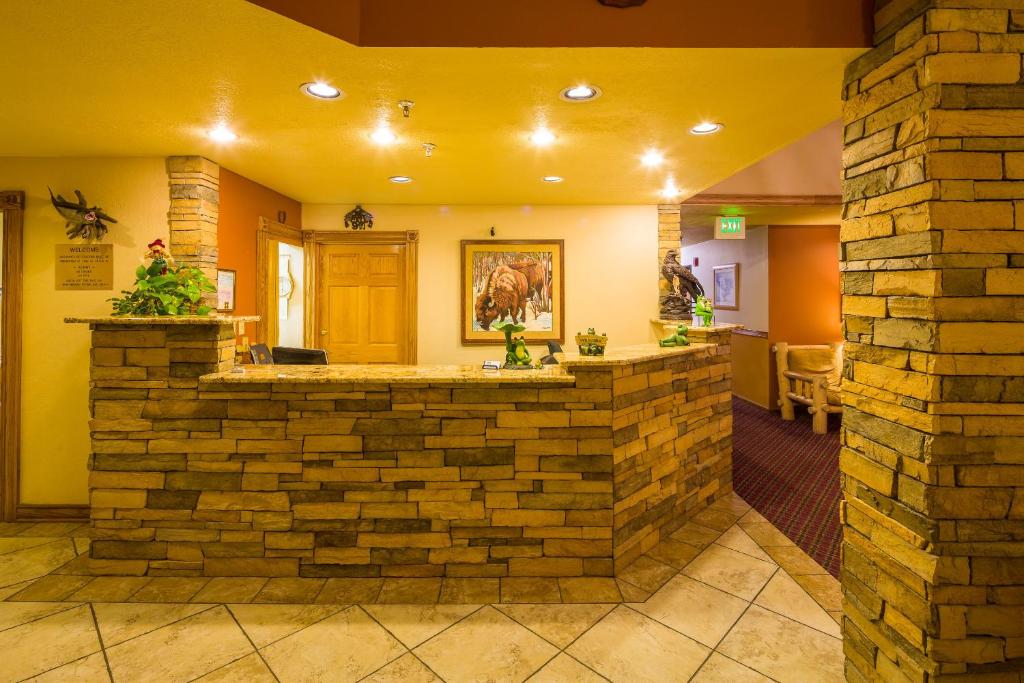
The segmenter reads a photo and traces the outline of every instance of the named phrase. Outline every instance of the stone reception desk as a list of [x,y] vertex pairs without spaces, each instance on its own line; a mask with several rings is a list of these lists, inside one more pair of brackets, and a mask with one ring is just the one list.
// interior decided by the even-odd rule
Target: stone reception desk
[[728,335],[686,348],[611,348],[604,359],[566,355],[562,365],[527,371],[488,371],[466,366],[247,366],[234,369],[234,318],[148,319],[67,319],[90,325],[92,331],[90,492],[93,572],[142,575],[475,577],[612,575],[731,488],[731,403]]

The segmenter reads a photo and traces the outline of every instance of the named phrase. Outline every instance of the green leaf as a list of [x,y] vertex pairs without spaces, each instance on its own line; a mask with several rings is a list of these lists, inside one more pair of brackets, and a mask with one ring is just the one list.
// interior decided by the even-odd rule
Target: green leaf
[[146,277],[147,273],[147,268],[143,265],[139,265],[135,272],[137,280],[141,280]]

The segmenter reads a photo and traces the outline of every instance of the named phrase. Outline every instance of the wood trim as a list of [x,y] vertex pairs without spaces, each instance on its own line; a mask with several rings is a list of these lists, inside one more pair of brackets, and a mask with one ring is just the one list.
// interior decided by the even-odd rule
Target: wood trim
[[405,307],[410,323],[407,327],[405,364],[413,365],[417,363],[418,351],[418,256],[419,231],[415,230],[402,231],[303,231],[302,236],[304,249],[305,271],[306,304],[304,321],[306,346],[315,348],[316,330],[320,328],[318,300],[319,286],[317,280],[317,272],[320,246],[327,244],[393,244],[406,246],[405,271],[406,295]]
[[694,205],[724,205],[731,204],[745,206],[833,206],[843,204],[842,195],[765,195],[743,194],[733,195],[700,193],[682,202],[681,206]]
[[77,521],[88,522],[90,517],[90,508],[86,505],[68,505],[26,504],[17,506],[16,520],[21,521]]
[[18,517],[19,489],[22,345],[23,231],[25,196],[21,191],[0,191],[0,209],[3,213],[2,295],[2,327],[0,381],[0,405],[2,409],[0,447],[0,518],[10,522]]
[[[260,217],[257,232],[256,259],[256,311],[260,318],[256,325],[256,343],[264,343],[270,345],[269,339],[274,328],[276,311],[270,310],[269,303],[270,292],[276,289],[276,278],[272,289],[270,280],[271,276],[269,245],[271,240],[282,241],[298,247],[304,246],[302,229]],[[307,337],[305,345],[309,346]]]

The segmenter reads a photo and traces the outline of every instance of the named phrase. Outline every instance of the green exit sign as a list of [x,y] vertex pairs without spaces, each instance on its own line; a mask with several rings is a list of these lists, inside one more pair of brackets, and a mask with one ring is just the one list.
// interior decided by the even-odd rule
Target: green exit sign
[[715,239],[745,239],[746,226],[745,217],[739,216],[721,216],[716,218]]

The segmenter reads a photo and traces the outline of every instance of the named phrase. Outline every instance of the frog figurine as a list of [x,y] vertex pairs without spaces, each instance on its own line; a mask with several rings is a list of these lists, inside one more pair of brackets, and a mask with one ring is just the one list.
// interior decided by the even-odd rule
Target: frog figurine
[[524,325],[508,322],[503,322],[491,326],[503,333],[505,337],[506,352],[505,363],[505,368],[530,368],[532,364],[531,358],[524,337],[512,338],[513,333],[522,332],[526,329]]
[[659,341],[659,347],[684,347],[690,345],[687,337],[688,327],[684,324],[679,324],[674,334]]

